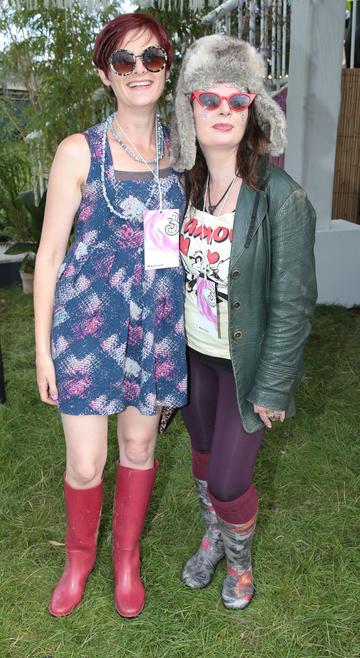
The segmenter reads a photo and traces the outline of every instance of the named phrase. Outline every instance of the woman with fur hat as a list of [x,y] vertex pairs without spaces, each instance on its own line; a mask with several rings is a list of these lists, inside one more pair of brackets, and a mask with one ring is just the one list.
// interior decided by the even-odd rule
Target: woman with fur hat
[[190,373],[190,404],[182,410],[192,445],[192,466],[206,530],[198,551],[186,563],[182,573],[183,582],[191,588],[202,588],[210,583],[217,563],[226,556],[227,574],[222,591],[222,601],[227,608],[241,609],[251,601],[254,591],[251,558],[251,546],[258,508],[257,494],[252,479],[255,460],[266,428],[294,413],[294,393],[302,375],[303,348],[309,334],[317,294],[313,250],[315,230],[315,213],[302,188],[284,172],[269,163],[269,156],[282,153],[287,139],[284,113],[266,91],[264,84],[265,69],[262,57],[247,42],[218,34],[200,38],[187,50],[182,64],[176,93],[172,135],[172,159],[176,170],[189,170],[190,200],[180,236],[180,247],[186,272],[185,320]]

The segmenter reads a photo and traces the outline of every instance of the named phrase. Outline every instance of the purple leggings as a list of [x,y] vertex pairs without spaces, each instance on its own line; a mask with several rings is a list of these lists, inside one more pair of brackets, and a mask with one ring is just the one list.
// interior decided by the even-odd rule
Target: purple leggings
[[246,433],[243,427],[237,404],[235,383],[233,373],[218,366],[205,363],[190,350],[189,363],[190,387],[190,403],[182,409],[183,418],[190,436],[192,447],[197,453],[209,453],[207,478],[209,490],[218,499],[224,501],[232,501],[245,493],[251,484],[256,457],[265,429],[252,433]]

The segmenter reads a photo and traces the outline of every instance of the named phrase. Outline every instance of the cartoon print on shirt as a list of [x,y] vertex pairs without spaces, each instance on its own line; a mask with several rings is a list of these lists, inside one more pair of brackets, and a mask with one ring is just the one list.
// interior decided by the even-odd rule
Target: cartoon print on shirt
[[196,269],[200,274],[203,270],[204,255],[201,250],[198,250],[193,252],[193,254],[190,254],[189,257],[192,263],[194,269]]
[[206,278],[216,284],[216,295],[218,303],[228,298],[227,292],[228,276],[232,235],[232,229],[222,224],[217,224],[218,218],[214,217],[214,228],[196,217],[191,217],[184,222],[180,239],[180,250],[188,262],[186,269],[186,284],[188,292],[196,291],[196,282],[199,277],[204,278],[206,269]]

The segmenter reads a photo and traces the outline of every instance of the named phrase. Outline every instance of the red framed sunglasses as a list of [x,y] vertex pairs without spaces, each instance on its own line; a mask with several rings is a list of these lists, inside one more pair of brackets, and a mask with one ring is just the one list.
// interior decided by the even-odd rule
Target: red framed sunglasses
[[218,109],[223,101],[226,100],[228,105],[233,111],[240,112],[246,110],[251,105],[257,95],[246,92],[239,92],[224,96],[214,92],[194,91],[191,95],[190,102],[197,101],[201,107],[210,111]]

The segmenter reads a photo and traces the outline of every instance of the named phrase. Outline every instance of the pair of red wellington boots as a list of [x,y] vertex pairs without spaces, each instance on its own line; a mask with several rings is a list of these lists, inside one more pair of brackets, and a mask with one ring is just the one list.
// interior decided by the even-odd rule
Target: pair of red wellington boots
[[[155,460],[154,468],[144,470],[133,469],[118,465],[113,514],[113,555],[115,586],[115,608],[121,616],[130,618],[139,615],[145,604],[145,591],[140,575],[140,541],[158,464]],[[57,617],[67,616],[72,613],[82,600],[88,576],[94,567],[96,559],[97,538],[100,520],[103,494],[102,483],[92,489],[74,489],[64,480],[64,490],[67,519],[66,544],[66,562],[63,574],[53,592],[49,606],[50,614]]]

